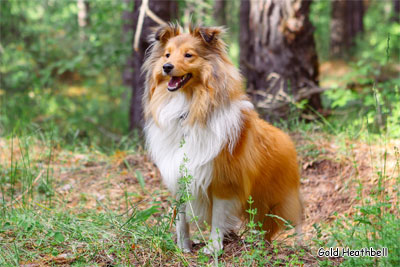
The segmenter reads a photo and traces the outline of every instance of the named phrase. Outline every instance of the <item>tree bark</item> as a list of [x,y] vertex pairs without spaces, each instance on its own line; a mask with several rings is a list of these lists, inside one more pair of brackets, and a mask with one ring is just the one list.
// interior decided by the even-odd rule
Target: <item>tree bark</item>
[[317,110],[322,108],[319,93],[309,93],[318,91],[318,61],[313,34],[314,29],[309,19],[311,1],[292,0],[251,0],[241,2],[240,17],[240,63],[242,72],[247,79],[248,92],[255,104],[266,119],[272,121],[287,116],[290,102],[297,101],[307,98],[311,106]]
[[393,20],[399,23],[400,23],[400,0],[393,0]]
[[[139,42],[139,47],[138,51],[133,50],[132,58],[128,60],[128,69],[123,75],[125,83],[130,84],[132,89],[130,108],[130,130],[136,129],[141,130],[143,125],[142,119],[143,115],[142,102],[141,102],[144,89],[145,78],[141,73],[141,67],[144,61],[145,52],[149,45],[147,38],[151,32],[151,27],[157,26],[157,23],[147,16],[145,17]],[[172,0],[149,0],[148,6],[158,17],[167,22],[178,16],[178,6],[176,1]],[[137,27],[140,8],[142,4],[142,0],[134,0],[134,8],[132,14],[124,14],[124,17],[132,19],[131,29],[133,29],[133,35],[134,35]],[[127,26],[124,27],[126,30]]]
[[214,5],[214,10],[213,15],[216,22],[218,26],[225,26],[227,25],[226,10],[226,0],[215,0]]
[[354,38],[364,30],[363,23],[364,9],[363,0],[354,0],[350,1],[346,0],[333,0],[332,5],[331,32],[331,56],[338,57],[348,56],[349,49],[353,47],[355,42]]

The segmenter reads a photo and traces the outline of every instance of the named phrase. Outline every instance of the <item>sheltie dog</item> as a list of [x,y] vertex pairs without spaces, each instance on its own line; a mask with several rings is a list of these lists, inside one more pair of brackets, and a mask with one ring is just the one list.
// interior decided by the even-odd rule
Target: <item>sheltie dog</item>
[[251,195],[254,202],[250,208],[258,210],[254,220],[262,223],[266,239],[270,241],[273,236],[284,224],[282,218],[294,225],[299,233],[302,214],[302,205],[299,192],[299,175],[296,152],[293,143],[288,135],[259,118],[252,104],[245,94],[243,78],[228,57],[225,44],[221,39],[224,29],[220,27],[191,27],[188,33],[184,33],[179,25],[167,24],[156,29],[150,38],[152,43],[147,52],[143,70],[146,74],[146,84],[143,100],[145,120],[145,132],[148,150],[159,169],[165,184],[175,197],[179,197],[180,179],[180,168],[186,156],[185,166],[192,177],[189,186],[192,200],[180,206],[176,221],[177,245],[185,252],[190,251],[189,222],[194,216],[200,222],[207,222],[211,227],[210,242],[205,248],[205,253],[212,253],[223,248],[224,234],[233,229],[246,217],[246,212],[249,208],[248,200]]

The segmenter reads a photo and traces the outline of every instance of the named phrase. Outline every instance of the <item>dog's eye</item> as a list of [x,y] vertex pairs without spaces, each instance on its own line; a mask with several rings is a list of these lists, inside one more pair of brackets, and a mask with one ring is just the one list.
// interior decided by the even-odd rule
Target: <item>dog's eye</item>
[[193,57],[192,56],[192,55],[188,53],[187,52],[184,56],[187,58]]
[[168,52],[165,56],[168,58],[169,58],[170,54]]

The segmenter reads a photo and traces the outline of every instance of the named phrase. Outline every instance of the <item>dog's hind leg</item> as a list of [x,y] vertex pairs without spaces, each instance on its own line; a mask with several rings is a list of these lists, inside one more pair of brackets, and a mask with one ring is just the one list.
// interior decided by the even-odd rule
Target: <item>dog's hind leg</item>
[[[296,240],[301,246],[302,228],[302,203],[297,190],[292,193],[293,194],[288,194],[284,201],[275,205],[270,211],[264,212],[263,211],[261,215],[265,214],[265,218],[263,222],[263,228],[266,232],[265,238],[270,242],[272,238],[278,230],[284,228],[286,222],[290,223],[293,226],[295,226],[295,230],[297,234]],[[264,211],[260,209],[258,210]]]

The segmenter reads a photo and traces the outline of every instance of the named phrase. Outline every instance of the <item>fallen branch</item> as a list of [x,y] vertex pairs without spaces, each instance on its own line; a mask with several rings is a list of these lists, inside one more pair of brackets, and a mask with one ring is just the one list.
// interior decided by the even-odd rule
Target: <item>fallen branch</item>
[[[276,101],[260,101],[256,104],[258,108],[271,109],[273,109],[272,110],[281,108],[289,104],[290,103],[294,103],[299,101],[303,99],[306,99],[315,94],[324,92],[325,91],[329,90],[329,88],[324,88],[316,86],[314,86],[306,90],[299,90],[297,95],[293,98],[291,98],[285,101],[286,100]],[[252,90],[248,92],[251,94],[257,94],[262,96],[266,98],[271,94],[265,94],[265,91],[259,90]],[[273,95],[273,99],[275,99],[275,95]]]
[[298,101],[302,99],[307,98],[310,96],[315,94],[324,92],[330,89],[331,88],[327,88],[315,86],[308,90],[304,90],[304,93],[301,92],[303,91],[299,91],[299,93],[296,97],[296,101]]
[[141,34],[145,17],[145,15],[149,16],[152,20],[161,25],[166,23],[165,22],[149,9],[148,4],[149,0],[143,0],[142,3],[140,7],[138,21],[135,33],[133,48],[137,52],[139,48],[139,41]]

